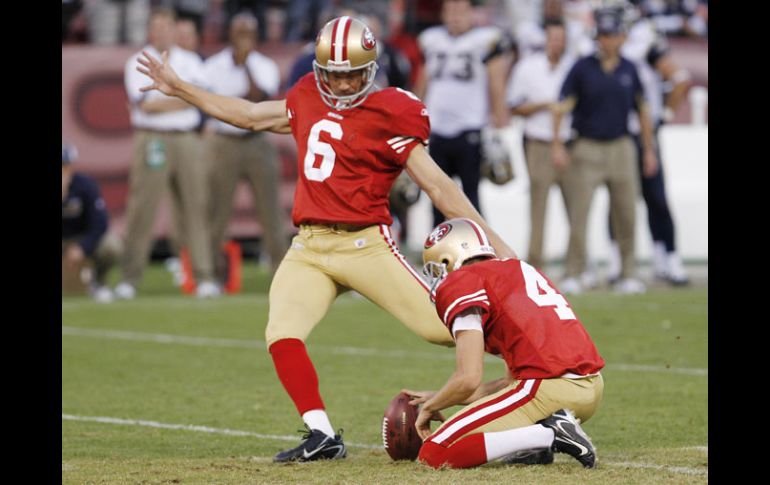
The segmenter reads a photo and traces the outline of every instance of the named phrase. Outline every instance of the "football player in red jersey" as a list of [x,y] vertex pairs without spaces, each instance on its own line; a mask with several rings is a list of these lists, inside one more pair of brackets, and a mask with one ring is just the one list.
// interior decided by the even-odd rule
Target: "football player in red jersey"
[[289,90],[285,99],[253,103],[243,99],[215,95],[180,79],[168,64],[165,52],[159,61],[146,52],[136,68],[153,80],[143,91],[156,89],[167,95],[181,98],[212,116],[242,128],[293,134],[298,150],[298,178],[291,218],[300,229],[274,276],[269,293],[269,314],[265,337],[278,376],[309,430],[300,446],[277,454],[273,461],[304,461],[344,457],[347,453],[341,437],[334,432],[319,392],[317,372],[307,354],[304,341],[339,294],[352,288],[392,314],[415,333],[432,343],[453,346],[453,339],[436,314],[428,298],[428,286],[402,257],[388,227],[392,222],[388,206],[388,193],[395,179],[404,169],[447,217],[468,217],[485,229],[498,252],[505,257],[516,255],[487,225],[455,183],[433,162],[426,149],[430,128],[427,110],[421,101],[411,93],[396,88],[374,89],[374,79],[377,68],[376,39],[362,21],[344,15],[327,23],[317,35],[314,72],[306,75]]
[[[588,468],[594,467],[596,458],[593,445],[578,423],[593,416],[602,398],[603,382],[600,372],[604,363],[589,335],[566,300],[543,274],[522,260],[511,258],[499,259],[484,230],[472,220],[457,218],[438,225],[426,240],[423,253],[424,273],[433,279],[432,293],[438,315],[454,336],[456,343],[456,370],[438,392],[403,390],[415,398],[409,403],[422,405],[415,425],[424,442],[418,459],[432,467],[446,466],[460,468],[477,466],[502,457],[512,463],[551,463],[554,451],[568,453]],[[503,358],[508,368],[506,377],[482,384],[484,352]],[[459,404],[468,405],[446,421],[440,410]],[[434,419],[444,423],[431,434],[430,423]]]

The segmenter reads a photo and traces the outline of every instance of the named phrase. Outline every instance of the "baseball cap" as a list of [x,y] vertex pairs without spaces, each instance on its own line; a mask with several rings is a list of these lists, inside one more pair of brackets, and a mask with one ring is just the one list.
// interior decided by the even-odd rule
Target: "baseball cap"
[[614,35],[626,33],[622,15],[619,10],[612,8],[605,9],[595,10],[594,15],[596,26],[597,35]]
[[73,145],[68,143],[62,142],[62,165],[68,165],[77,160],[78,156],[77,148]]

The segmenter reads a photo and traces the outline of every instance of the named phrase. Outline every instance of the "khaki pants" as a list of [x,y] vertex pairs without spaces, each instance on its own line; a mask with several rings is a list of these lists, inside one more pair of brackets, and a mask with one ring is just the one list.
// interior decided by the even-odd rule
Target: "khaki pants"
[[636,272],[635,264],[635,219],[640,180],[637,163],[637,154],[632,140],[628,135],[612,141],[601,141],[579,138],[572,147],[570,169],[565,172],[563,189],[567,203],[571,229],[566,260],[566,277],[578,277],[586,268],[586,243],[587,221],[593,195],[599,184],[606,184],[609,190],[611,218],[622,259],[622,278],[634,277]]
[[544,262],[542,253],[543,249],[545,219],[548,197],[552,184],[558,184],[562,191],[563,197],[563,172],[557,170],[552,161],[550,142],[526,139],[525,149],[526,153],[526,162],[529,174],[530,188],[530,218],[531,224],[528,256],[527,261],[536,268],[542,268]]
[[279,164],[276,150],[262,133],[251,133],[243,136],[231,136],[219,134],[211,134],[204,137],[204,158],[208,166],[209,196],[210,238],[217,274],[221,277],[224,270],[224,261],[220,261],[219,250],[226,239],[226,232],[233,206],[233,198],[237,184],[244,177],[249,185],[258,219],[261,223],[263,245],[270,257],[273,272],[276,270],[288,247],[283,223],[284,217],[279,204]]
[[397,318],[412,331],[430,342],[450,346],[454,345],[451,335],[439,318],[430,299],[427,285],[402,257],[390,235],[389,226],[375,225],[361,230],[351,231],[316,225],[302,225],[273,279],[269,295],[269,318],[266,330],[266,339],[268,346],[280,339],[295,338],[304,341],[318,322],[322,319],[337,296],[349,289],[357,291]]
[[516,381],[502,390],[478,400],[460,410],[447,420],[431,435],[430,440],[444,446],[448,446],[465,436],[478,433],[503,431],[532,425],[561,409],[570,409],[583,423],[591,418],[602,401],[604,384],[601,374],[596,376],[577,379],[557,378]]
[[[204,162],[199,151],[199,141],[195,132],[165,133],[137,130],[134,139],[134,155],[130,178],[130,190],[127,210],[125,251],[122,261],[123,280],[135,286],[139,283],[150,252],[153,225],[159,204],[167,188],[171,188],[172,206],[178,208],[179,226],[184,232],[180,236],[180,242],[189,247],[195,281],[213,280],[213,268],[206,217],[207,197]],[[158,158],[148,157],[148,151],[156,143],[161,143],[166,154]]]

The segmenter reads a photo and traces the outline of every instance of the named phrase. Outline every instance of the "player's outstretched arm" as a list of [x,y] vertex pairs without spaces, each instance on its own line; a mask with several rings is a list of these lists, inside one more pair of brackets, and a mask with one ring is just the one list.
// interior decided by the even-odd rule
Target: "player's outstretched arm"
[[150,78],[153,82],[149,85],[141,88],[142,92],[158,90],[167,95],[177,97],[200,109],[211,116],[236,126],[255,131],[270,131],[278,133],[290,133],[291,130],[286,112],[285,100],[269,101],[255,103],[239,98],[218,95],[207,91],[183,80],[178,76],[168,63],[168,51],[164,52],[161,61],[155,58],[144,50],[138,61],[137,70]]
[[499,258],[517,258],[516,254],[503,240],[498,234],[491,229],[458,186],[438,166],[430,156],[422,145],[416,145],[411,151],[406,166],[407,171],[414,181],[426,192],[433,203],[447,219],[461,217],[470,219],[479,224],[486,233],[496,251]]

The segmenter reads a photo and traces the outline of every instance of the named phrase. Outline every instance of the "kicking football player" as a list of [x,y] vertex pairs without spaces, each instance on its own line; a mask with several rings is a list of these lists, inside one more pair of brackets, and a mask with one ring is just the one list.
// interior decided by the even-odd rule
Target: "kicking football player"
[[[439,392],[403,390],[414,398],[410,404],[422,404],[415,425],[424,442],[417,459],[432,467],[446,466],[456,468],[474,467],[502,457],[511,463],[551,463],[554,451],[570,454],[587,468],[593,468],[596,460],[594,447],[578,423],[593,416],[602,399],[603,381],[600,372],[604,363],[589,335],[566,300],[543,274],[522,260],[511,258],[499,259],[483,228],[469,219],[452,219],[436,227],[426,240],[423,253],[424,273],[433,279],[431,296],[435,297],[436,311],[456,340],[456,370]],[[502,358],[507,366],[507,376],[482,384],[484,351]],[[459,404],[468,405],[446,421],[440,410]],[[444,423],[431,434],[430,423],[434,419]]]
[[298,150],[298,177],[291,218],[299,230],[274,276],[269,293],[269,314],[265,337],[278,376],[309,430],[298,447],[276,454],[274,461],[309,461],[325,458],[342,458],[347,454],[341,436],[334,432],[320,394],[316,369],[308,356],[304,342],[339,294],[352,288],[392,314],[416,334],[433,343],[452,346],[453,340],[429,302],[427,285],[401,255],[389,227],[392,222],[387,199],[392,184],[404,169],[447,217],[468,217],[483,227],[502,256],[516,255],[488,226],[454,182],[433,161],[425,148],[429,137],[429,116],[423,103],[411,93],[397,88],[375,89],[374,80],[377,68],[376,39],[362,21],[344,15],[327,23],[317,35],[314,73],[308,73],[289,90],[285,99],[253,103],[243,99],[215,95],[180,79],[168,64],[166,52],[160,61],[146,52],[136,68],[153,80],[143,91],[156,89],[167,95],[181,98],[212,116],[242,128],[293,134]]

